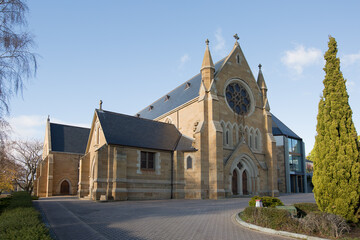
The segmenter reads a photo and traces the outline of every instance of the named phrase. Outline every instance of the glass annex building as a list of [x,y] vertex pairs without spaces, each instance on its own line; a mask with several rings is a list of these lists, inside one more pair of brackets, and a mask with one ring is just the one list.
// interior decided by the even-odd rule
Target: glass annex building
[[276,146],[283,151],[278,151],[278,160],[279,172],[280,174],[282,169],[284,173],[284,181],[280,180],[279,183],[279,188],[280,192],[293,193],[303,193],[307,192],[307,183],[305,161],[305,146],[302,139],[290,129],[283,123],[272,114],[272,128],[274,137],[276,141]]

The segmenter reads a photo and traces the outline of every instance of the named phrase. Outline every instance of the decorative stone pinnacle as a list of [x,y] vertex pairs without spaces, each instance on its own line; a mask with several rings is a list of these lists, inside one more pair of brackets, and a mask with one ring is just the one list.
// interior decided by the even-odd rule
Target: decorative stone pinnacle
[[237,32],[233,37],[234,37],[237,42],[239,39]]
[[99,106],[100,108],[98,109],[102,110],[102,105],[103,101],[101,100],[100,99]]
[[47,121],[50,121],[50,115],[48,115]]
[[259,69],[260,71],[261,69],[262,65],[260,64],[258,65]]
[[205,42],[207,46],[208,44],[209,46],[209,40],[207,38]]

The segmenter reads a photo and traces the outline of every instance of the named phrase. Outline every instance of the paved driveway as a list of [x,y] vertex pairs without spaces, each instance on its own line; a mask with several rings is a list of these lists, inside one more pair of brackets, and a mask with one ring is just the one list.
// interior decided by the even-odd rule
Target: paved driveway
[[[36,206],[42,211],[53,233],[57,239],[136,239],[140,240],[145,239],[225,239],[286,239],[281,237],[265,234],[251,230],[245,229],[235,222],[233,215],[237,213],[248,205],[249,198],[237,198],[217,200],[168,200],[134,201],[108,202],[104,203],[82,200],[72,197],[53,197],[51,198],[43,198],[35,202]],[[295,194],[280,197],[285,204],[289,204],[299,202],[314,202],[314,198],[313,194]]]

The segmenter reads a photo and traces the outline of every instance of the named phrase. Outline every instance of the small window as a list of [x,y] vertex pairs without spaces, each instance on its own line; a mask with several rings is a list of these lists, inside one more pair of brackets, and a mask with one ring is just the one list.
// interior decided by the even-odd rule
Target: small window
[[250,132],[249,141],[249,147],[252,148],[253,148],[253,136]]
[[154,107],[151,105],[150,105],[148,110],[151,111]]
[[257,149],[258,151],[259,147],[258,144],[259,146],[258,140],[258,136],[256,133],[255,138],[255,149]]
[[141,168],[144,169],[148,169],[153,170],[154,168],[154,153],[152,152],[143,152],[142,150],[141,155]]
[[100,144],[100,127],[98,127],[97,132],[97,144]]
[[226,130],[226,145],[229,145],[229,132],[230,131]]
[[168,95],[166,95],[164,99],[165,102],[169,100],[170,96]]
[[236,59],[237,64],[240,64],[240,56],[238,55],[237,54]]
[[188,89],[190,87],[191,83],[187,82],[185,86],[185,89]]
[[187,169],[192,169],[192,159],[189,155],[187,158]]

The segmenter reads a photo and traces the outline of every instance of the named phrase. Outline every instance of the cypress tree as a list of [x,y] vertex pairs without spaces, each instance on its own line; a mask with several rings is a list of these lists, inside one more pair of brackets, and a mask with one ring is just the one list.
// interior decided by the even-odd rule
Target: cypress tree
[[340,60],[337,56],[337,44],[335,38],[329,36],[328,49],[324,56],[326,63],[324,68],[325,74],[323,95],[320,100],[318,108],[317,125],[317,133],[315,141],[314,154],[313,158],[314,164],[313,182],[315,199],[318,206],[321,211],[327,212],[343,216],[346,219],[354,222],[358,222],[357,214],[359,210],[360,184],[360,169],[358,136],[355,129],[352,119],[352,111],[348,102],[348,96],[346,88],[346,82],[340,70]]

